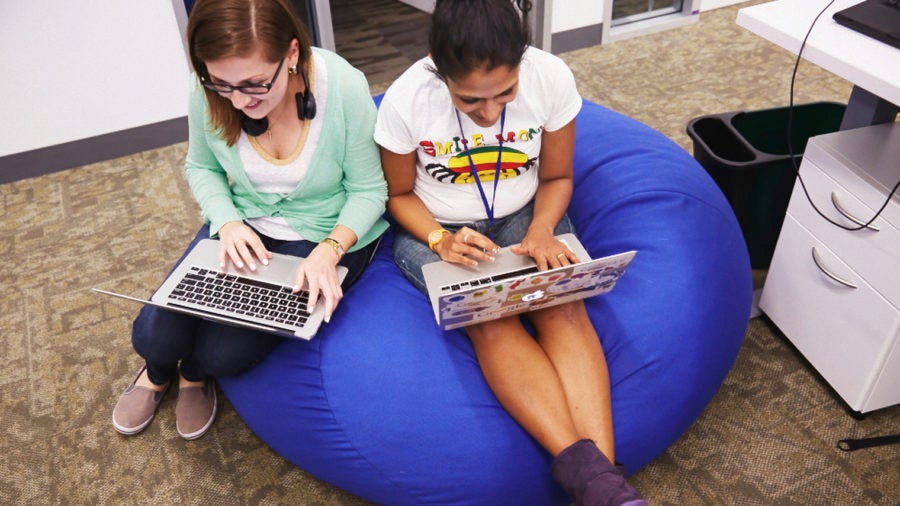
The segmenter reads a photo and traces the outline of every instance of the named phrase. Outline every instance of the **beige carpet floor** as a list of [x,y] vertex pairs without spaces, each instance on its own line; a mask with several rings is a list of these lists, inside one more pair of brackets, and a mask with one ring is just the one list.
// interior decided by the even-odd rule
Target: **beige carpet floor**
[[[94,285],[137,295],[151,293],[201,222],[181,171],[187,144],[180,144],[0,186],[0,281],[0,428],[0,504],[239,504],[345,505],[367,503],[295,468],[263,444],[241,421],[226,400],[212,430],[199,441],[185,442],[174,431],[174,395],[167,396],[155,421],[142,435],[125,438],[112,431],[110,416],[116,397],[132,378],[140,362],[131,349],[128,332],[136,307],[91,293]],[[836,440],[900,432],[900,406],[883,409],[857,421],[765,317],[751,320],[737,362],[710,405],[683,437],[631,480],[652,504],[823,505],[900,505],[900,444],[845,453],[835,449]],[[562,54],[577,76],[581,93],[587,98],[645,122],[690,151],[685,124],[701,114],[786,106],[793,57],[735,25],[736,6],[703,13],[698,24],[652,35]],[[851,85],[805,62],[798,75],[796,102],[847,99]],[[381,91],[417,54],[409,48],[369,59],[380,68],[367,70],[374,94]],[[350,43],[364,56],[363,45],[385,52],[390,37],[356,20],[355,27],[367,37]]]

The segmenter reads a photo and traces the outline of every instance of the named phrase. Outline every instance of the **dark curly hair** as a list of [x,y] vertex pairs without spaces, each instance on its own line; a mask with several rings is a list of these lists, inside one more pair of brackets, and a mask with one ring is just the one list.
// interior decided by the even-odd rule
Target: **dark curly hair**
[[533,6],[530,0],[438,0],[433,13],[429,41],[429,51],[435,65],[434,72],[443,79],[462,76],[477,68],[484,67],[488,70],[501,66],[517,67],[530,41],[530,31],[528,27],[528,14]]

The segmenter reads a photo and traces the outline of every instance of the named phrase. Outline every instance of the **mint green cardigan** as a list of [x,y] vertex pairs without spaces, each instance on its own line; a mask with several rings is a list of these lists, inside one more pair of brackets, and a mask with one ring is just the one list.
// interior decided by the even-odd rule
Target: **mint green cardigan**
[[349,251],[364,247],[381,235],[389,225],[383,218],[387,197],[387,186],[381,166],[378,148],[373,139],[376,110],[365,76],[337,54],[318,48],[312,49],[326,61],[328,81],[327,107],[317,113],[325,115],[321,133],[307,173],[295,190],[287,196],[259,192],[254,189],[243,168],[236,145],[231,147],[211,128],[205,93],[195,74],[189,102],[189,142],[186,163],[186,178],[214,238],[223,224],[232,221],[268,216],[283,218],[308,241],[320,242],[338,225],[344,225],[354,231],[359,240]]

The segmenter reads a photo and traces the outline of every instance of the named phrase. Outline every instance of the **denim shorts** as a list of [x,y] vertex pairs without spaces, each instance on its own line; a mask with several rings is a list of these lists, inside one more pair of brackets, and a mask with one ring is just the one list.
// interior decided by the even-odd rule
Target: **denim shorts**
[[[394,241],[394,259],[404,275],[416,288],[427,295],[422,268],[424,264],[439,261],[440,257],[425,244],[411,235],[399,226]],[[533,201],[513,214],[494,220],[494,229],[493,239],[495,243],[502,247],[510,246],[520,243],[524,237],[533,219]],[[454,232],[465,226],[487,235],[490,228],[490,221],[486,219],[468,223],[440,224],[448,230]],[[574,232],[574,228],[566,214],[554,228],[554,235]]]

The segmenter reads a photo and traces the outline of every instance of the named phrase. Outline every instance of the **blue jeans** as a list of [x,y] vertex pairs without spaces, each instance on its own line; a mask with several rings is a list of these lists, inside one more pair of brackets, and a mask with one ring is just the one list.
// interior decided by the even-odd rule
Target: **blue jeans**
[[[394,243],[394,259],[404,276],[419,290],[427,295],[422,268],[424,264],[441,260],[439,256],[424,243],[414,237],[398,226]],[[494,220],[494,234],[493,241],[501,247],[511,246],[520,243],[524,237],[533,219],[533,201],[511,215]],[[485,219],[470,223],[458,224],[441,224],[445,228],[454,233],[465,225],[487,236],[490,226],[489,220]],[[554,235],[573,232],[574,228],[567,215],[564,215],[554,230]]]
[[[154,384],[162,385],[175,378],[180,364],[181,373],[188,381],[199,381],[209,376],[225,376],[236,375],[253,367],[260,362],[282,341],[282,337],[257,331],[235,327],[157,308],[148,305],[143,307],[133,324],[132,343],[136,352],[145,359],[149,378]],[[349,272],[342,284],[343,291],[348,290],[366,268],[379,242],[375,241],[360,250],[345,254],[340,263],[348,268]],[[303,257],[308,256],[317,243],[306,241],[280,241],[258,234],[269,251]],[[202,239],[209,237],[209,227],[204,225],[186,250],[182,258]]]

